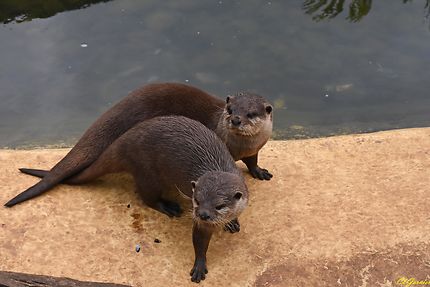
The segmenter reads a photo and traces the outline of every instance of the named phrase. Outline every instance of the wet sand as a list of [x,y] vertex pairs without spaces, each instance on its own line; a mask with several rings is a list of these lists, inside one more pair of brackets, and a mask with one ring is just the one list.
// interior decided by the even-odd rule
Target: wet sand
[[[232,234],[221,231],[215,234],[208,251],[208,276],[201,286],[400,286],[396,282],[400,276],[424,281],[430,277],[430,208],[428,202],[430,191],[430,127],[373,133],[304,140],[269,142],[261,153],[260,165],[270,170],[275,176],[271,181],[262,182],[247,176],[247,183],[250,190],[250,205],[240,219],[242,227],[240,233]],[[144,206],[134,192],[132,179],[124,174],[105,177],[85,186],[59,186],[42,196],[12,208],[0,208],[0,270],[68,277],[79,280],[119,283],[135,286],[197,286],[190,282],[189,272],[193,263],[193,251],[191,239],[191,217],[186,215],[178,219],[171,219]],[[0,202],[4,202],[34,183],[37,179],[19,172],[18,167],[49,168],[64,156],[68,149],[0,150]],[[142,247],[139,253],[134,250],[137,243]]]

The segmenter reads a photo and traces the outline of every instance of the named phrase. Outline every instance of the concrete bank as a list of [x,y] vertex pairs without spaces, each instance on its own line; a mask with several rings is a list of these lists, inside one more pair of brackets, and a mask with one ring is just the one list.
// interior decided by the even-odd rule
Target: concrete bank
[[[317,139],[290,141],[271,141],[262,151],[260,165],[275,174],[273,180],[264,182],[247,177],[250,194],[250,205],[241,218],[242,229],[237,235],[219,231],[212,240],[208,253],[208,277],[200,286],[400,286],[400,277],[428,280],[430,275],[430,142],[430,128],[421,128]],[[134,192],[132,178],[122,175],[113,175],[84,186],[60,186],[40,197],[9,209],[0,207],[0,270],[67,277],[79,280],[118,283],[136,286],[197,286],[190,282],[189,273],[193,263],[193,251],[191,239],[191,217],[186,215],[178,219],[170,219],[145,207]],[[18,193],[36,182],[36,178],[19,173],[18,167],[49,168],[64,156],[68,149],[23,151],[0,150],[0,202],[4,203]],[[137,243],[142,247],[139,253],[134,250]]]

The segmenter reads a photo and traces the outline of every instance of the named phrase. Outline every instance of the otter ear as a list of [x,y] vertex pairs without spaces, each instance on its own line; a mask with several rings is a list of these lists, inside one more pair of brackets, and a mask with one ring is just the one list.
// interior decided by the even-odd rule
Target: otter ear
[[241,192],[237,192],[234,196],[235,199],[238,200],[242,197],[242,193]]
[[271,113],[273,109],[271,105],[267,105],[265,108],[266,111],[269,115]]
[[196,181],[191,181],[192,189],[193,193],[194,192],[196,185]]

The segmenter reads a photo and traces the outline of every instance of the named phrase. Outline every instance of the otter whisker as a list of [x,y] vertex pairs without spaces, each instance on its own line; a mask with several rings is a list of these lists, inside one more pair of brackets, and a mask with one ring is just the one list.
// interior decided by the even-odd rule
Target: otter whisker
[[190,212],[184,212],[183,215],[184,217],[194,219],[194,217],[192,213]]
[[217,227],[221,227],[221,225],[219,221],[213,221],[214,225]]
[[225,108],[223,107],[219,107],[219,106],[214,104],[213,107],[214,107],[219,110],[225,110]]
[[191,197],[187,195],[180,190],[176,184],[175,183],[175,187],[178,191],[181,196],[186,199],[191,199]]
[[216,225],[219,227],[222,227],[226,224],[224,219],[222,218],[216,218],[215,223],[216,221]]

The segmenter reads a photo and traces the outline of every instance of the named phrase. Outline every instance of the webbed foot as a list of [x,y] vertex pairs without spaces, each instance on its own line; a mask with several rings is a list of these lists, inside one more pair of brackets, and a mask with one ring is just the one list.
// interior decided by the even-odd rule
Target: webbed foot
[[238,219],[234,219],[232,220],[226,224],[225,223],[224,229],[225,231],[229,231],[231,233],[235,233],[240,231],[240,225],[238,221]]
[[169,216],[170,217],[180,217],[181,213],[182,215],[182,210],[180,206],[176,203],[171,201],[165,200],[160,200],[157,204],[157,210]]
[[203,261],[196,260],[192,269],[190,273],[192,282],[198,283],[203,280],[205,280],[205,277],[208,272],[206,265],[207,264]]
[[267,169],[263,169],[257,166],[249,170],[251,174],[254,178],[257,178],[261,180],[270,180],[273,176]]

